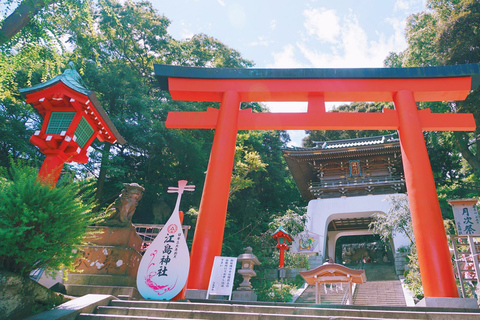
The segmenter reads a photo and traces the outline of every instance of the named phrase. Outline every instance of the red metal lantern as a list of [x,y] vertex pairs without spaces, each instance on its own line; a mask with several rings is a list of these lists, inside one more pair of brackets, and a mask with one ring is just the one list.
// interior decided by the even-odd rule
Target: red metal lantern
[[284,250],[288,250],[289,246],[289,242],[293,242],[293,241],[290,235],[284,230],[282,226],[280,226],[272,235],[272,237],[276,239],[277,243],[277,248],[280,249],[280,253],[279,268],[280,269],[284,267]]
[[123,145],[125,141],[108,117],[98,101],[94,92],[86,89],[80,76],[72,65],[72,69],[68,69],[63,73],[43,83],[28,88],[20,89],[20,93],[26,96],[26,101],[34,106],[44,119],[41,129],[33,134],[29,141],[37,146],[46,157],[38,175],[39,180],[47,184],[55,185],[65,162],[73,162],[86,163],[88,159],[87,150],[96,137],[101,142],[119,143]]

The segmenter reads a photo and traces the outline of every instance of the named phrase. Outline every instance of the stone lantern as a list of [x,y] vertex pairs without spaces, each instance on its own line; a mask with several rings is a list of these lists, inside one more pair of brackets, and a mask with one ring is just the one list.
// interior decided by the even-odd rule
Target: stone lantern
[[250,301],[257,301],[257,297],[252,289],[252,285],[250,283],[250,279],[255,276],[256,276],[256,272],[253,270],[255,265],[259,265],[261,264],[256,256],[252,252],[252,248],[250,247],[245,248],[245,252],[237,257],[237,261],[241,263],[241,267],[238,272],[243,278],[243,282],[239,286],[233,293],[233,300]]
[[79,74],[71,65],[72,69],[67,69],[64,73],[44,82],[28,88],[20,89],[20,93],[26,96],[26,102],[33,105],[44,119],[41,129],[35,132],[30,139],[31,143],[37,146],[46,157],[38,175],[40,181],[55,186],[65,162],[87,163],[88,159],[88,148],[96,138],[101,142],[118,143],[122,144],[126,142],[115,127],[98,101],[94,92],[86,88]]

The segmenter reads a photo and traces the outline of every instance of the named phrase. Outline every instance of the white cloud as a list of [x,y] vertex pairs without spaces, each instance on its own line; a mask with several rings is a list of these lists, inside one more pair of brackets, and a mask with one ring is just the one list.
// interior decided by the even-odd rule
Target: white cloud
[[277,22],[274,18],[273,20],[271,20],[270,24],[270,28],[273,32],[276,28],[276,26]]
[[274,63],[272,65],[268,65],[267,67],[280,68],[303,68],[308,66],[302,64],[296,59],[295,54],[295,47],[291,44],[290,44],[283,47],[283,51],[275,53],[272,54],[274,59]]
[[396,0],[394,4],[394,11],[403,11],[408,12],[406,11],[414,12],[422,9],[426,7],[426,0]]
[[192,25],[188,24],[183,20],[180,21],[181,29],[181,39],[188,39],[193,37],[194,33],[190,30],[191,26]]
[[271,40],[266,40],[265,37],[261,36],[258,36],[258,40],[256,41],[251,42],[247,45],[252,46],[265,46],[265,47],[273,43],[273,41]]
[[410,7],[410,2],[412,1],[404,0],[397,0],[394,5],[394,10],[405,10],[405,11],[409,9]]
[[234,3],[234,4],[228,6],[228,18],[230,22],[230,23],[233,27],[241,29],[241,28],[245,27],[246,21],[246,13],[244,7],[238,4]]
[[333,43],[337,42],[337,37],[340,33],[340,28],[339,19],[335,11],[336,10],[327,10],[324,8],[315,8],[317,9],[304,10],[303,14],[306,18],[304,25],[309,35],[313,35],[322,41]]
[[[391,51],[398,52],[404,50],[406,46],[404,37],[405,19],[395,17],[385,18],[383,26],[389,28],[390,25],[394,31],[391,35],[386,36],[386,32],[379,30],[368,35],[358,20],[356,15],[351,12],[347,15],[339,18],[333,10],[317,9],[304,11],[306,34],[298,39],[296,43],[291,43],[283,47],[281,51],[272,53],[274,62],[266,67],[273,68],[355,68],[382,67],[384,60]],[[272,112],[305,112],[307,108],[307,103],[291,102],[285,103],[271,102],[266,104]],[[304,135],[303,131],[288,131],[292,139],[291,145],[301,145],[301,140]],[[347,102],[326,102],[327,110]],[[420,0],[412,0],[408,2],[419,4]]]
[[[390,52],[403,50],[405,46],[405,41],[403,35],[404,24],[399,19],[393,19],[387,20],[393,27],[395,31],[393,35],[387,38],[383,33],[377,33],[375,40],[370,40],[354,14],[345,17],[340,25],[340,32],[338,44],[329,48],[324,46],[312,46],[311,41],[307,43],[308,39],[303,41],[299,41],[296,46],[303,56],[301,58],[307,59],[311,67],[322,68],[332,67],[337,68],[378,67],[382,67],[384,59]],[[299,59],[294,55],[291,60]]]
[[218,0],[218,2],[221,6],[225,7],[226,5],[224,1],[222,0]]

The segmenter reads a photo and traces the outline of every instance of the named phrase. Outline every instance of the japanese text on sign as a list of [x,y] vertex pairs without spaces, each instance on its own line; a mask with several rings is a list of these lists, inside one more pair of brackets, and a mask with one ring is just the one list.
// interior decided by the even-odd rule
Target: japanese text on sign
[[235,274],[237,258],[235,257],[223,257],[217,256],[215,258],[210,279],[209,288],[208,287],[207,297],[208,299],[208,295],[218,295],[229,296],[230,300],[233,288],[234,273]]
[[455,222],[457,229],[457,235],[476,235],[480,234],[480,220],[476,206],[477,205],[455,205],[452,206],[454,214]]

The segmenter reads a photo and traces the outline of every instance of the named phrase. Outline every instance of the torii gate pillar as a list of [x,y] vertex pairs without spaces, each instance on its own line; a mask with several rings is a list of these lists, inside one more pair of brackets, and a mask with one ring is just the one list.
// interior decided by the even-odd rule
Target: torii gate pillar
[[196,288],[207,289],[214,257],[220,255],[223,241],[231,178],[234,162],[237,133],[237,121],[240,108],[240,102],[238,94],[232,91],[227,91],[223,95],[213,142],[199,211],[212,214],[199,214],[193,241],[196,248],[202,248],[196,251],[192,249],[190,271],[188,282],[188,288]]
[[399,116],[399,134],[405,178],[418,257],[421,273],[422,283],[425,293],[429,293],[428,297],[458,297],[458,292],[454,278],[449,280],[439,279],[439,276],[452,274],[451,257],[448,246],[441,212],[439,204],[434,180],[421,126],[419,120],[417,108],[412,91],[398,91],[394,97],[395,106]]
[[[242,130],[399,130],[405,176],[425,297],[458,297],[457,290],[446,237],[430,164],[422,131],[473,131],[476,127],[472,114],[435,114],[427,110],[417,110],[416,102],[462,100],[480,83],[480,64],[452,66],[424,68],[372,69],[223,69],[182,67],[162,65],[155,65],[155,72],[162,88],[168,90],[174,100],[221,102],[220,109],[209,108],[206,112],[169,112],[166,124],[169,128],[216,129],[191,254],[191,266],[188,283],[190,289],[207,289],[214,257],[220,255],[223,237],[237,131]],[[389,101],[395,103],[395,110],[384,109],[382,113],[325,113],[325,101]],[[253,113],[249,110],[239,110],[240,102],[261,102],[262,101],[308,101],[308,111],[304,113]]]

